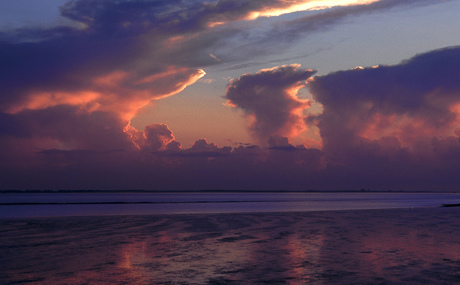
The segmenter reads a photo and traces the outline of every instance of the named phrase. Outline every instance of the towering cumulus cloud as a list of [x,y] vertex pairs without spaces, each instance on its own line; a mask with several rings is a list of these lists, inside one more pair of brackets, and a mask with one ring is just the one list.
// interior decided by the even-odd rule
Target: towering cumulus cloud
[[355,173],[354,179],[363,179],[377,181],[392,181],[396,180],[428,189],[440,185],[452,183],[453,179],[449,174],[452,170],[460,168],[459,161],[451,158],[460,156],[460,80],[460,47],[453,47],[422,54],[394,66],[379,66],[343,71],[317,77],[308,85],[317,100],[324,106],[324,111],[318,118],[318,124],[324,144],[323,152],[327,155],[329,163],[348,167],[347,173]]
[[293,137],[302,131],[305,127],[303,116],[303,111],[311,105],[310,101],[298,98],[297,95],[298,91],[305,86],[305,81],[313,75],[316,71],[300,69],[300,65],[294,65],[284,66],[261,70],[255,74],[246,74],[237,79],[230,82],[226,92],[226,97],[229,101],[228,103],[243,110],[248,120],[250,131],[262,142],[266,142],[271,136]]
[[352,70],[333,73],[325,76],[316,77],[309,85],[317,100],[323,104],[324,108],[323,114],[319,118],[319,125],[326,148],[330,151],[342,151],[346,148],[356,146],[364,142],[377,141],[390,138],[402,146],[414,151],[418,150],[424,152],[431,149],[432,138],[453,136],[457,134],[460,121],[459,105],[460,101],[460,84],[458,80],[460,73],[460,48],[447,48],[420,55],[394,66],[378,66],[371,68],[359,68]]

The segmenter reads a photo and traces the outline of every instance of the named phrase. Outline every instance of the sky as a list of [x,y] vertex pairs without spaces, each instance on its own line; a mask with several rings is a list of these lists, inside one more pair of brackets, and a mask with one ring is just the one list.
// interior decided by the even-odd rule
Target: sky
[[459,0],[254,0],[127,0],[123,1],[81,0],[5,0],[0,2],[0,189],[78,190],[83,189],[115,190],[349,190],[460,191],[460,75]]

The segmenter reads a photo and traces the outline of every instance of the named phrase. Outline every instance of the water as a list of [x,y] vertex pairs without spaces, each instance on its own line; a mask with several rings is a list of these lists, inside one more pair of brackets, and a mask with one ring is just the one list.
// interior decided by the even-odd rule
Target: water
[[346,193],[342,192],[328,193],[183,193],[177,192],[175,193],[0,193],[0,218],[39,217],[80,216],[172,214],[269,212],[316,211],[399,208],[434,207],[444,204],[460,204],[460,193]]

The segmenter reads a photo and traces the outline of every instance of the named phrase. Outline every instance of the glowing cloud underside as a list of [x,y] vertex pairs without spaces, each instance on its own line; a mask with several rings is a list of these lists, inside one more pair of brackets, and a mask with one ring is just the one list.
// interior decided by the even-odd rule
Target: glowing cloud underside
[[327,0],[323,1],[299,1],[291,6],[285,8],[277,9],[276,8],[264,10],[259,12],[253,12],[250,19],[254,19],[260,17],[266,17],[279,16],[285,14],[302,11],[308,11],[321,10],[338,6],[346,6],[361,5],[365,5],[380,1],[381,0],[350,0],[346,1],[340,0],[335,0],[329,1]]
[[[375,2],[379,2],[381,0],[329,0],[305,1],[300,0],[298,1],[280,1],[271,6],[261,7],[260,10],[252,11],[248,12],[245,16],[243,16],[237,20],[254,20],[260,17],[273,17],[296,12],[307,11],[313,11],[322,10],[330,8],[337,7],[363,5],[367,5]],[[218,20],[212,21],[207,25],[211,27],[222,25],[231,20],[224,20],[220,19]]]

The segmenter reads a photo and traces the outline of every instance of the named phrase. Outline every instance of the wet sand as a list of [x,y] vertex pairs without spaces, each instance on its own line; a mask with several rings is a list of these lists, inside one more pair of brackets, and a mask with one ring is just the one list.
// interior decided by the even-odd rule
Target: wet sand
[[108,216],[19,219],[0,219],[0,284],[225,284],[449,284],[460,283],[460,207],[428,208],[313,212],[219,214],[136,216]]

